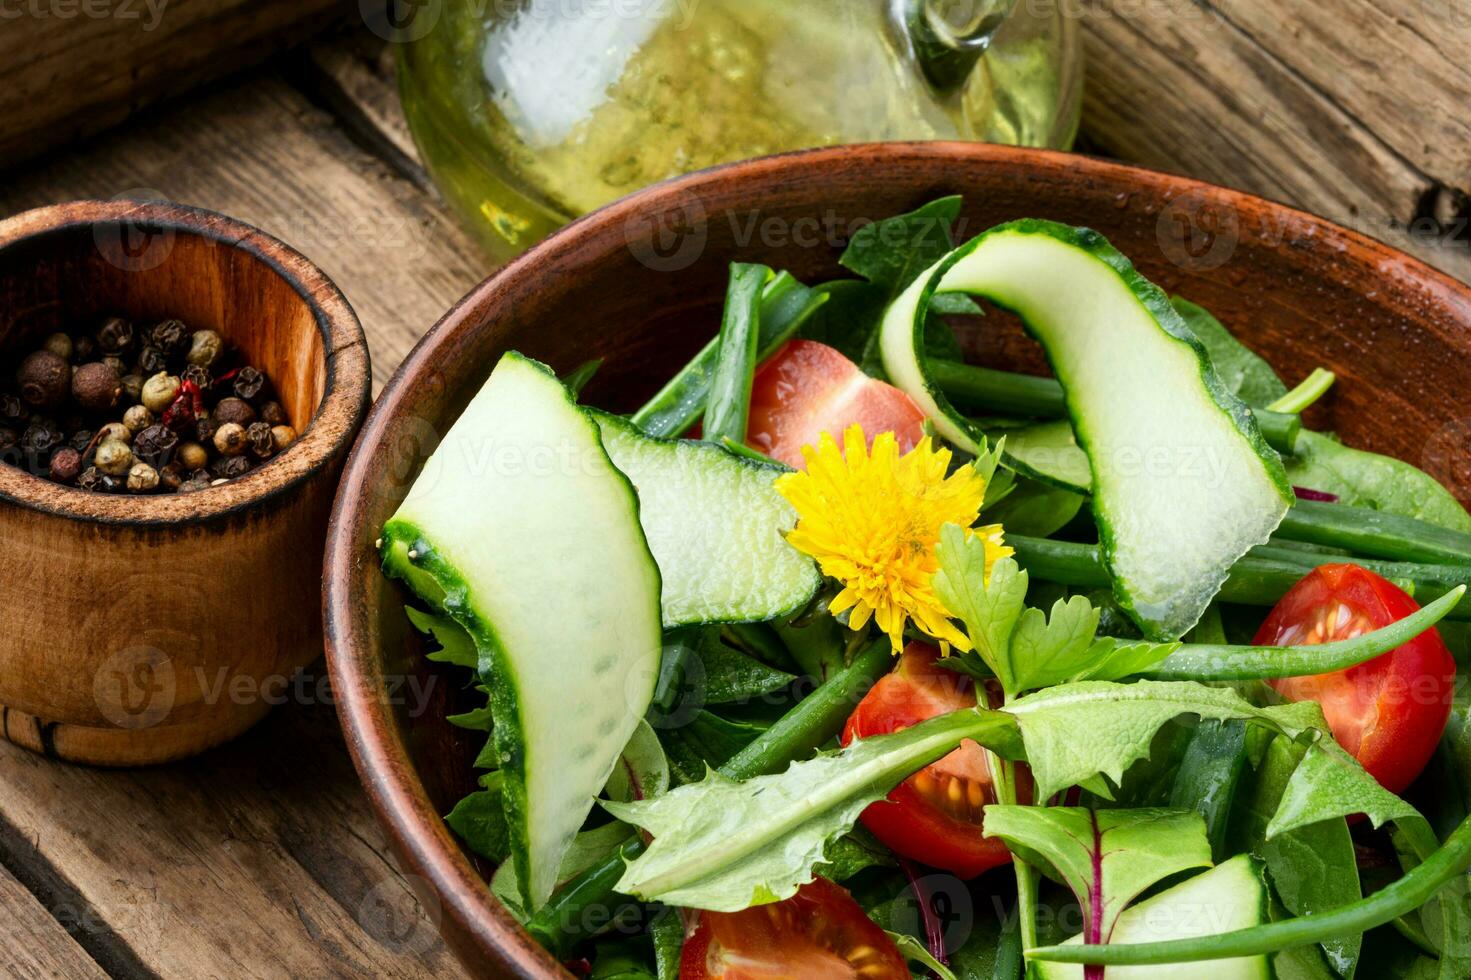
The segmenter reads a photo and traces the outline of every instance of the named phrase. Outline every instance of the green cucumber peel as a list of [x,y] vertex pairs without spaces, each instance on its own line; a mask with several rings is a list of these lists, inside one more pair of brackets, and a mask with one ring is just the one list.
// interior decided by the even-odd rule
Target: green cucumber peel
[[1466,585],[1458,585],[1449,592],[1408,616],[1379,629],[1348,639],[1307,646],[1247,646],[1216,644],[1184,644],[1162,661],[1143,671],[1143,675],[1156,680],[1195,680],[1226,681],[1307,676],[1344,670],[1388,652],[1410,641],[1432,627],[1459,603],[1466,590]]
[[[935,293],[958,292],[982,296],[1021,315],[1029,333],[1040,341],[1065,392],[1073,429],[1088,458],[1103,555],[1118,603],[1152,640],[1171,640],[1189,631],[1224,581],[1231,565],[1252,546],[1266,541],[1294,499],[1279,457],[1266,443],[1249,408],[1214,374],[1208,353],[1163,292],[1139,275],[1129,261],[1094,231],[1027,218],[993,228],[951,252],[896,299],[884,316],[881,347],[887,376],[918,403],[944,437],[966,451],[980,453],[986,437],[957,411],[932,377],[922,354],[926,312]],[[1129,359],[1102,364],[1108,349],[1095,338],[1107,329],[1133,345]],[[1141,388],[1134,377],[1146,371],[1152,382]],[[1129,405],[1129,418],[1108,405]],[[1057,288],[1058,276],[1067,276],[1068,289]],[[1089,292],[1089,304],[1078,303],[1080,291]]]
[[1110,966],[1171,964],[1269,954],[1373,929],[1421,907],[1471,867],[1471,817],[1467,817],[1425,861],[1392,884],[1356,902],[1317,914],[1194,939],[1139,944],[1046,946],[1026,950],[1028,960]]

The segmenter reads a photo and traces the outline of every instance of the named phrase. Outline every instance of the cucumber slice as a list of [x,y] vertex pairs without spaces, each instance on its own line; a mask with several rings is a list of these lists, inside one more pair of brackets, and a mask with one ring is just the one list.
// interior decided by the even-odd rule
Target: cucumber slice
[[[1198,937],[1263,924],[1269,920],[1269,895],[1260,863],[1244,853],[1124,911],[1118,919],[1109,942],[1117,944],[1150,942]],[[1271,980],[1267,956],[1257,956],[1189,964],[1166,964],[1150,966],[1110,966],[1105,973],[1110,980],[1166,980],[1184,975],[1207,976],[1214,980]],[[1038,980],[1083,980],[1083,965],[1040,962],[1031,965]],[[1081,935],[1068,940],[1068,944],[1082,943]]]
[[1077,441],[1088,456],[1103,552],[1118,601],[1151,640],[1177,639],[1197,622],[1234,563],[1253,546],[1266,542],[1294,499],[1279,456],[1266,445],[1247,406],[1230,393],[1211,368],[1208,355],[1161,290],[1146,280],[1096,232],[1029,218],[991,229],[950,254],[901,294],[885,313],[881,346],[887,375],[927,411],[940,434],[962,448],[977,453],[984,437],[952,407],[928,376],[920,345],[926,310],[935,292],[961,292],[984,297],[1017,313],[1044,349],[1063,388]]
[[795,511],[771,484],[786,468],[735,455],[711,443],[650,437],[622,417],[591,411],[602,432],[603,445],[614,465],[629,477],[639,495],[641,523],[662,577],[662,609],[665,628],[707,623],[754,622],[789,616],[808,603],[822,582],[814,561],[789,546],[783,535],[795,525]]
[[559,865],[651,700],[661,655],[660,578],[638,518],[638,500],[627,478],[606,458],[597,426],[544,366],[511,352],[499,364],[437,449],[382,535],[383,567],[462,624],[476,641],[491,692],[495,747],[500,759],[513,860],[528,909],[543,905],[553,890]]

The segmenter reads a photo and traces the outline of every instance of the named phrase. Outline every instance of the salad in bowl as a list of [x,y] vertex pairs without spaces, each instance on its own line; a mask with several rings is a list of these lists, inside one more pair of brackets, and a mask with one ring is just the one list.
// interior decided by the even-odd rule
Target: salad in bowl
[[[410,593],[406,614],[484,704],[449,720],[478,742],[478,788],[445,817],[466,846],[497,864],[492,892],[571,971],[597,977],[1300,977],[1471,976],[1471,832],[1447,740],[1460,739],[1455,660],[1470,639],[1471,519],[1453,494],[1411,464],[1349,447],[1303,423],[1302,412],[1332,393],[1333,374],[1315,369],[1291,388],[1206,310],[1149,282],[1098,232],[1034,218],[1002,224],[956,245],[949,234],[961,202],[951,197],[858,230],[840,260],[851,275],[818,284],[760,264],[733,263],[718,335],[636,412],[614,415],[580,399],[596,361],[563,376],[514,351],[503,356],[428,461],[376,542],[383,570]],[[1044,378],[967,363],[952,327],[975,317],[1018,319],[1053,369]]]

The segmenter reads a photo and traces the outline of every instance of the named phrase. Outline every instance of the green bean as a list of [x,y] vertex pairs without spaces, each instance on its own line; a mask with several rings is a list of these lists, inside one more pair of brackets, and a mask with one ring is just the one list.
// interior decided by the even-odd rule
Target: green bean
[[732,262],[715,363],[712,371],[705,413],[704,436],[716,442],[728,437],[739,441],[745,438],[749,413],[752,382],[759,352],[759,321],[761,292],[772,271],[766,266]]
[[[1018,561],[1034,578],[1080,588],[1107,588],[1112,583],[1095,545],[1009,535],[1006,542],[1016,549]],[[1344,562],[1363,563],[1358,559],[1305,555],[1291,561],[1260,557],[1250,553],[1233,566],[1218,596],[1221,601],[1254,606],[1272,606],[1313,567],[1323,564]],[[1404,564],[1397,571],[1411,573],[1395,576],[1410,579],[1416,586],[1416,597],[1423,602],[1438,598],[1452,590],[1453,584],[1446,581],[1447,565]],[[1471,602],[1462,601],[1446,615],[1449,620],[1471,620]],[[1471,571],[1458,582],[1471,582]]]
[[1112,966],[1181,963],[1264,955],[1345,935],[1366,932],[1421,907],[1471,866],[1471,817],[1467,818],[1423,863],[1392,884],[1360,900],[1326,912],[1213,935],[1151,943],[1047,946],[1025,951],[1030,960]]
[[[933,381],[953,400],[965,409],[1008,415],[1044,418],[1060,418],[1068,416],[1062,386],[1055,379],[1021,374],[932,358],[926,364]],[[1253,412],[1266,442],[1280,451],[1290,453],[1301,425],[1297,415],[1255,408]]]
[[1408,616],[1376,630],[1348,639],[1303,646],[1241,646],[1206,644],[1186,644],[1143,674],[1158,680],[1206,680],[1217,681],[1263,679],[1315,675],[1347,669],[1405,644],[1431,627],[1459,602],[1466,591],[1466,585],[1459,586]]
[[[706,344],[696,356],[647,403],[631,416],[632,421],[652,436],[679,437],[699,420],[706,406],[711,378],[718,352],[719,340],[717,336]],[[765,287],[762,294],[759,319],[758,359],[765,359],[786,342],[827,299],[827,295],[805,286],[787,272],[779,272]]]
[[1322,545],[1345,548],[1370,557],[1402,561],[1471,565],[1471,535],[1393,513],[1343,504],[1304,500],[1291,507],[1277,532],[1281,537]]
[[[837,735],[850,713],[872,685],[893,667],[893,658],[887,638],[881,638],[860,650],[846,668],[816,689],[719,769],[728,778],[741,780],[782,769],[793,760],[802,759]],[[624,872],[625,863],[644,851],[643,840],[634,838],[613,854],[569,882],[527,923],[527,928],[547,947],[557,953],[611,925],[612,912],[622,900],[613,889]]]

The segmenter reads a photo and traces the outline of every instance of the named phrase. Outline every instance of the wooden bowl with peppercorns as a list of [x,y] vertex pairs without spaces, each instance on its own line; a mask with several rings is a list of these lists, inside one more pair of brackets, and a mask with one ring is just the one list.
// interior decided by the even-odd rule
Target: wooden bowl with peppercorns
[[0,636],[0,733],[7,740],[60,759],[103,765],[151,764],[191,755],[238,735],[261,717],[294,673],[322,650],[318,594],[325,527],[339,473],[370,401],[369,359],[360,323],[339,290],[303,256],[255,228],[214,213],[162,202],[80,201],[38,209],[0,221]]

